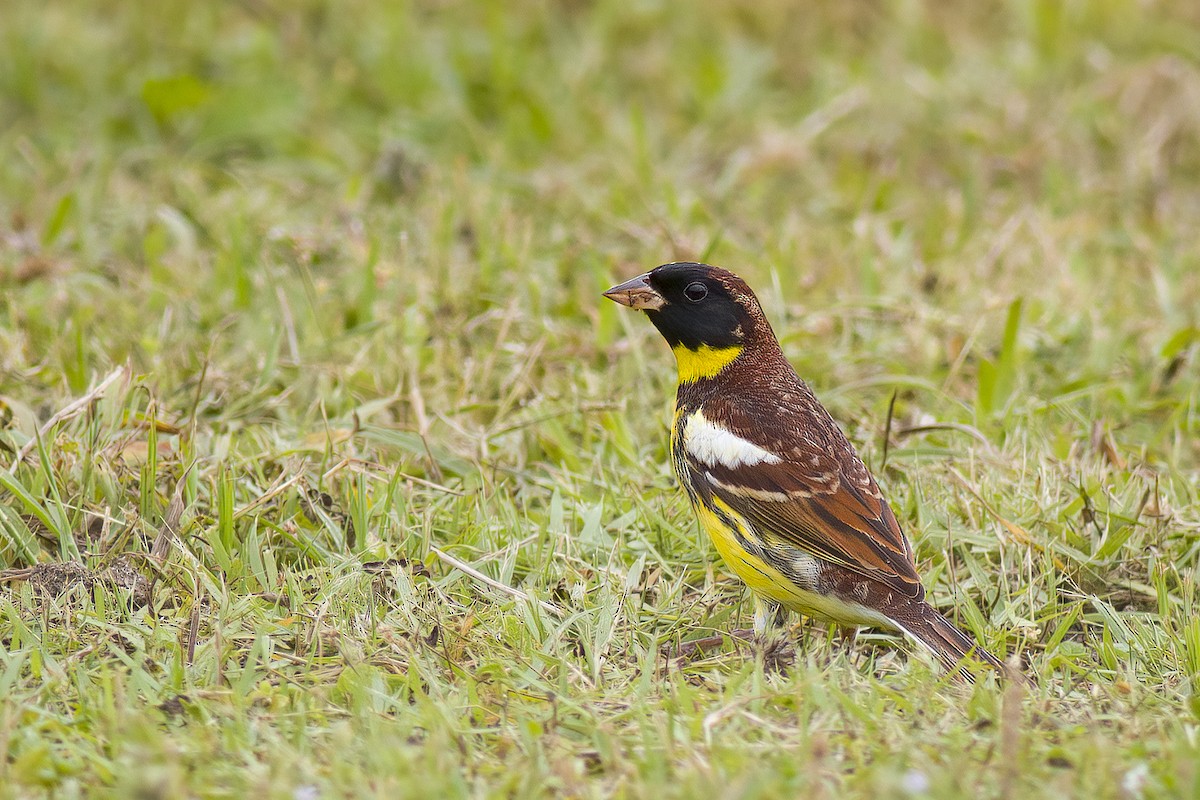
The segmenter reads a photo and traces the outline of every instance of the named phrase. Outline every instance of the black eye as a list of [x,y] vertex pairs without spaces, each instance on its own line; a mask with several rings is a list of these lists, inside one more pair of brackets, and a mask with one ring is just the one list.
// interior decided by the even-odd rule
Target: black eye
[[698,303],[708,295],[708,288],[703,282],[694,282],[685,287],[684,294],[689,301]]

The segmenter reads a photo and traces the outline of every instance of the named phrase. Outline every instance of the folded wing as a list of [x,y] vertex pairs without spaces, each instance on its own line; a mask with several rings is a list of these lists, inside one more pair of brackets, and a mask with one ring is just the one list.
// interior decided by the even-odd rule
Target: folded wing
[[[694,436],[684,438],[683,454],[696,486],[708,490],[748,520],[759,535],[802,550],[884,584],[906,597],[921,598],[924,593],[915,569],[912,550],[891,509],[866,468],[831,419],[828,425],[805,425],[804,415],[824,411],[814,404],[800,403],[790,409],[773,409],[774,428],[757,424],[736,409],[707,407]],[[739,441],[738,449],[730,446],[734,438]]]

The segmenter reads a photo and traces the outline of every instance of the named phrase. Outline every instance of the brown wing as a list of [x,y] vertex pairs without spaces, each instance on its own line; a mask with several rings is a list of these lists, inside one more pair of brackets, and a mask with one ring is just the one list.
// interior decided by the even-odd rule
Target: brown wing
[[920,598],[924,592],[915,570],[912,549],[878,486],[839,428],[801,382],[793,391],[774,396],[769,407],[741,397],[735,404],[711,399],[703,405],[704,416],[775,455],[779,459],[732,467],[703,463],[685,453],[687,464],[699,484],[747,519],[760,535],[777,540],[881,582],[905,596]]

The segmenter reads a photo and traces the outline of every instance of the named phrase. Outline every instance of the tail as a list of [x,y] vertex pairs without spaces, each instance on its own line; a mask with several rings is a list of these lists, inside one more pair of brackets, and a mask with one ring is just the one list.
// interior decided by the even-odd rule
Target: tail
[[1020,673],[1007,669],[1001,661],[984,649],[969,635],[962,631],[929,604],[924,601],[912,604],[904,613],[895,615],[892,619],[903,631],[930,650],[947,670],[954,672],[969,683],[974,683],[975,675],[965,664],[970,661],[982,662],[996,670],[1003,676],[1022,681],[1029,687],[1034,687],[1033,681]]

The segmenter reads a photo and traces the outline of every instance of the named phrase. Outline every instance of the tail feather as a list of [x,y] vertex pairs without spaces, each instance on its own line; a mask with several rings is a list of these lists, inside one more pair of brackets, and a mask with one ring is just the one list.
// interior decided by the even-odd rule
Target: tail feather
[[[909,612],[893,618],[897,625],[907,634],[930,650],[947,670],[954,672],[970,683],[975,682],[975,674],[965,665],[972,660],[983,663],[997,670],[1004,676],[1009,677],[1011,673],[1000,660],[983,648],[969,635],[961,630],[928,603],[921,602],[912,606]],[[1017,672],[1019,679],[1031,686],[1033,681]]]

